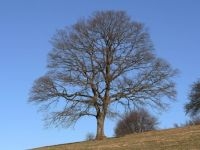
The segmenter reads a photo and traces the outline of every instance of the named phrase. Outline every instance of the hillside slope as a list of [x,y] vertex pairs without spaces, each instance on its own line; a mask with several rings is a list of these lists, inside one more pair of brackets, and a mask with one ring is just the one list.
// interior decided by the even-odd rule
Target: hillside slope
[[182,128],[171,129],[159,131],[152,131],[139,134],[132,134],[119,138],[113,138],[107,139],[100,141],[89,141],[77,143],[66,144],[51,146],[44,147],[33,149],[36,150],[109,150],[123,150],[121,149],[128,150],[200,150],[200,127],[199,125],[197,126],[193,126]]

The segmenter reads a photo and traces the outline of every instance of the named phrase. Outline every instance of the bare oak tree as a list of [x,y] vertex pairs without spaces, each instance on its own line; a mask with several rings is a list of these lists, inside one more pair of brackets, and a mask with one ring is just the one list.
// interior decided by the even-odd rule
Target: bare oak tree
[[87,19],[82,19],[70,27],[60,30],[53,36],[52,41],[53,50],[49,53],[48,62],[48,71],[46,74],[35,81],[30,94],[30,101],[40,105],[42,110],[48,113],[46,121],[51,124],[58,125],[70,126],[82,117],[87,116],[95,117],[97,121],[97,128],[96,139],[102,139],[105,137],[104,132],[104,122],[106,117],[114,117],[118,112],[117,107],[121,105],[124,108],[131,108],[138,105],[149,105],[157,107],[164,108],[166,103],[160,100],[164,96],[174,100],[176,94],[174,82],[170,79],[176,74],[176,70],[172,69],[166,61],[156,57],[153,51],[153,46],[148,33],[143,24],[133,21],[124,11],[101,11],[95,13]]

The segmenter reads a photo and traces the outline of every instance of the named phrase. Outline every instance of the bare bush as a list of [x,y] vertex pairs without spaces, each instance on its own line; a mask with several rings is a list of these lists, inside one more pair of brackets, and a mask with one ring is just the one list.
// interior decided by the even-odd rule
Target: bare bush
[[115,135],[117,136],[121,136],[132,133],[138,133],[153,130],[155,130],[158,123],[156,118],[152,116],[149,112],[143,109],[136,111],[131,111],[130,113],[126,113],[123,118],[120,121],[119,120],[115,129]]

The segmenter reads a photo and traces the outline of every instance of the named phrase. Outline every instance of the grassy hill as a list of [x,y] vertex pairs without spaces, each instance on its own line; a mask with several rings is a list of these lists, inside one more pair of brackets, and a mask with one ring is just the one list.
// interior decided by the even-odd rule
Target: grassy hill
[[200,125],[197,126],[193,126],[182,128],[171,129],[159,131],[152,131],[139,134],[133,134],[127,135],[123,137],[117,138],[111,138],[100,141],[88,141],[77,143],[64,144],[60,145],[50,146],[33,149],[36,150],[109,150],[123,150],[121,149],[128,150],[200,150]]

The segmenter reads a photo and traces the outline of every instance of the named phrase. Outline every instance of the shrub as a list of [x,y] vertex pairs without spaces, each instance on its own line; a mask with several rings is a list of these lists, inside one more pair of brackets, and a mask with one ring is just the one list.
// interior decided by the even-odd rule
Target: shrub
[[138,133],[153,130],[157,129],[156,128],[157,123],[158,125],[157,119],[153,116],[147,111],[143,109],[142,109],[135,111],[131,111],[130,113],[126,113],[122,119],[118,121],[117,125],[116,126],[115,131],[114,131],[116,136],[121,136],[132,133]]

